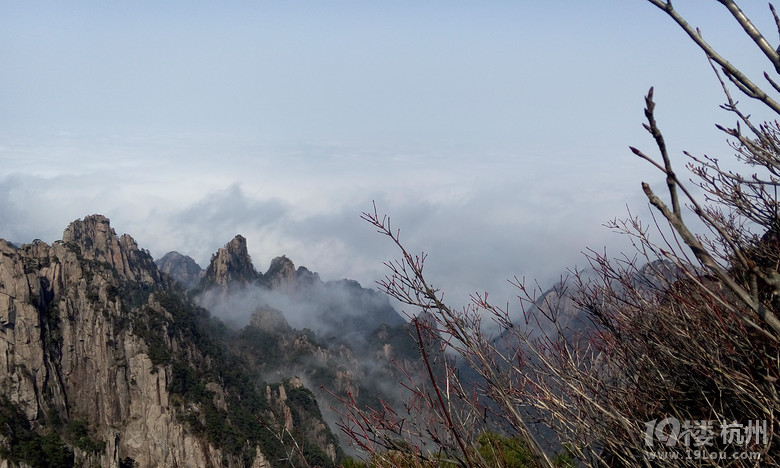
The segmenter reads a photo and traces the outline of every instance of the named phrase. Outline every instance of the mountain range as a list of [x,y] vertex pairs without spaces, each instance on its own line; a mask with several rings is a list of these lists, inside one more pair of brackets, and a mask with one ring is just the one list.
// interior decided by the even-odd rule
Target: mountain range
[[38,240],[19,246],[0,239],[0,467],[13,466],[191,466],[266,467],[300,465],[304,459],[312,466],[336,466],[344,455],[344,444],[333,430],[340,396],[352,395],[364,406],[402,398],[396,383],[401,375],[421,369],[415,343],[408,333],[406,321],[393,309],[386,297],[351,280],[323,282],[316,273],[295,265],[285,256],[275,257],[266,273],[257,273],[247,250],[246,239],[238,235],[216,252],[205,270],[190,258],[172,251],[156,261],[127,234],[118,237],[105,216],[92,215],[70,223],[60,240],[49,245]]

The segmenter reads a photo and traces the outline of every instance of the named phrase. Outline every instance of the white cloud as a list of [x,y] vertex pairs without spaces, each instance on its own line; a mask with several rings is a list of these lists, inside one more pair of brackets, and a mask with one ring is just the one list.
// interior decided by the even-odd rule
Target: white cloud
[[[509,291],[504,280],[513,273],[547,281],[581,259],[579,252],[588,246],[621,245],[601,224],[625,213],[625,205],[644,207],[639,181],[659,181],[659,175],[629,154],[628,144],[652,150],[653,142],[641,128],[644,92],[655,84],[659,121],[674,155],[685,149],[716,154],[726,148],[712,123],[725,117],[716,107],[722,98],[704,58],[661,13],[643,2],[528,2],[450,5],[404,2],[380,8],[361,3],[343,11],[313,3],[212,8],[206,4],[151,11],[145,5],[53,7],[44,14],[23,4],[0,5],[0,56],[8,66],[0,87],[0,159],[4,171],[0,181],[0,235],[15,241],[58,238],[68,222],[91,213],[105,213],[119,232],[127,232],[158,256],[173,248],[207,263],[211,253],[238,233],[245,235],[259,268],[281,253],[331,279],[351,276],[366,284],[382,276],[381,262],[398,256],[391,246],[358,218],[374,201],[395,220],[410,248],[430,252],[430,274],[459,301],[477,289]],[[703,7],[694,12],[706,31],[718,31],[728,17]],[[738,55],[752,66],[753,57]]]
[[[26,165],[16,166],[17,174],[0,179],[0,188],[7,202],[2,215],[10,240],[57,239],[68,222],[93,212],[107,215],[118,232],[127,232],[158,257],[172,249],[191,256],[205,268],[211,254],[239,233],[245,236],[257,268],[262,271],[274,257],[284,254],[328,279],[354,278],[369,286],[386,274],[382,262],[399,257],[392,244],[359,218],[362,211],[372,209],[372,201],[393,219],[410,251],[428,251],[430,278],[457,302],[464,302],[470,293],[487,289],[510,300],[513,292],[505,281],[514,274],[550,281],[582,259],[579,253],[588,246],[600,247],[615,240],[601,224],[615,216],[622,216],[626,202],[641,203],[637,180],[625,179],[633,164],[577,163],[542,158],[494,154],[480,158],[454,150],[447,153],[384,151],[336,146],[274,149],[262,146],[222,149],[219,159],[202,155],[219,150],[220,138],[200,148],[190,161],[174,155],[188,153],[192,145],[163,145],[173,157],[159,160],[142,154],[148,148],[134,139],[117,139],[112,160],[74,167],[72,173],[53,177],[25,175]],[[73,142],[63,150],[76,154],[89,151]],[[42,154],[49,145],[28,151]]]

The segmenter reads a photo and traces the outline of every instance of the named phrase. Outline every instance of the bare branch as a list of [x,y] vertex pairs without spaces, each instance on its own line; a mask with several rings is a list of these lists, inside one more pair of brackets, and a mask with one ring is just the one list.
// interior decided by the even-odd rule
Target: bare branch
[[666,2],[659,0],[647,0],[652,4],[658,7],[673,19],[694,42],[704,51],[708,58],[712,59],[721,66],[729,78],[736,83],[752,97],[762,102],[775,112],[780,113],[780,104],[768,95],[742,72],[722,56],[704,40],[699,32],[694,28],[683,18],[682,18],[672,6],[671,2]]
[[646,104],[645,113],[648,123],[645,127],[651,134],[656,142],[663,159],[664,165],[663,171],[667,174],[666,180],[668,189],[672,203],[673,212],[678,218],[681,217],[680,206],[677,193],[676,184],[676,177],[673,171],[667,148],[662,134],[658,128],[654,116],[655,103],[653,101],[653,88],[651,87],[645,99]]
[[[780,74],[780,54],[773,48],[739,7],[733,0],[717,0],[727,8],[747,34],[755,43],[758,47],[766,56],[774,66],[776,71]],[[777,16],[774,12],[774,8],[770,6],[777,22]]]

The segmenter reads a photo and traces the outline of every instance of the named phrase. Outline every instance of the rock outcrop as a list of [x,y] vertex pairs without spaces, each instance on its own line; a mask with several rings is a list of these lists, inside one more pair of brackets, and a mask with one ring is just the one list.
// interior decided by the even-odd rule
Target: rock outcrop
[[283,255],[273,259],[267,271],[264,275],[265,283],[269,288],[275,290],[290,294],[294,294],[296,290],[296,272],[294,264],[290,259]]
[[296,268],[294,264],[286,255],[282,255],[273,259],[267,271],[262,277],[262,283],[268,288],[272,290],[281,292],[294,297],[297,293],[305,293],[323,284],[318,274],[309,270],[303,266]]
[[258,279],[258,275],[254,268],[252,261],[247,249],[246,239],[242,235],[237,235],[228,243],[212,255],[210,263],[198,288],[203,289],[218,289],[224,292],[241,288],[254,283]]

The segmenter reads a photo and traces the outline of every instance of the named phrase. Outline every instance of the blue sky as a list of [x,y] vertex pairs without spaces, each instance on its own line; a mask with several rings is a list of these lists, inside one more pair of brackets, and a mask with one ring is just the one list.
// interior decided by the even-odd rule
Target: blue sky
[[[644,93],[655,85],[659,122],[682,169],[682,150],[711,154],[731,154],[713,123],[734,121],[717,107],[724,99],[702,53],[659,11],[644,0],[548,1],[502,2],[314,2],[3,2],[0,6],[0,186],[0,236],[13,241],[56,240],[68,222],[94,212],[109,216],[118,232],[128,232],[157,257],[172,249],[193,256],[204,268],[211,253],[238,233],[246,235],[257,268],[264,271],[273,257],[283,254],[332,280],[350,276],[368,285],[384,273],[382,262],[396,256],[393,248],[358,218],[374,199],[401,230],[411,249],[429,252],[432,279],[457,301],[485,288],[510,299],[505,279],[515,274],[548,283],[570,267],[583,264],[582,249],[608,247],[617,254],[627,243],[601,226],[605,221],[626,215],[626,204],[639,214],[647,211],[639,185],[642,179],[662,187],[661,176],[629,154],[628,145],[654,149],[641,127]],[[761,63],[716,1],[691,0],[675,6],[714,43],[749,71],[761,70]],[[745,9],[773,39],[773,25],[764,5]]]

